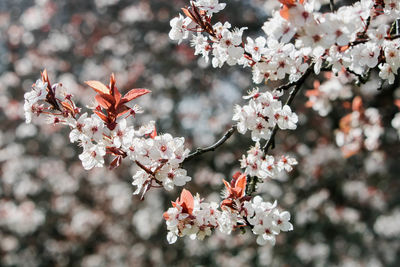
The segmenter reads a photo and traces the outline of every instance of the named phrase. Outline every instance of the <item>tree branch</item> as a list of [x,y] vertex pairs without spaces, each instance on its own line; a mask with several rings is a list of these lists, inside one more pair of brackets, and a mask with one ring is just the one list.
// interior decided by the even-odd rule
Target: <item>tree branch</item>
[[[304,74],[303,74],[301,78],[295,82],[285,85],[284,84],[285,88],[284,90],[288,89],[293,86],[295,86],[295,87],[290,93],[285,105],[291,105],[296,95],[306,80],[310,75],[313,72],[314,64],[311,64]],[[250,195],[256,191],[258,181],[258,177],[253,176],[248,179],[248,183],[246,189],[246,195]],[[263,150],[265,154],[267,153],[269,148],[274,147],[274,142],[275,136],[279,128],[277,123],[273,129],[271,135],[269,139],[266,143],[263,148]]]
[[205,153],[211,151],[213,151],[220,146],[226,142],[233,134],[236,130],[236,126],[234,125],[214,144],[204,148],[198,148],[193,152],[188,155],[182,163],[182,164],[192,159],[197,156]]
[[[300,90],[305,81],[312,72],[313,68],[314,68],[314,64],[311,64],[309,67],[299,80],[298,80],[290,85],[296,87],[291,91],[289,96],[285,104],[290,106],[299,90]],[[273,129],[270,137],[266,144],[264,145],[263,150],[265,154],[267,153],[269,148],[274,147],[275,137],[276,134],[279,128],[278,124],[276,124]]]

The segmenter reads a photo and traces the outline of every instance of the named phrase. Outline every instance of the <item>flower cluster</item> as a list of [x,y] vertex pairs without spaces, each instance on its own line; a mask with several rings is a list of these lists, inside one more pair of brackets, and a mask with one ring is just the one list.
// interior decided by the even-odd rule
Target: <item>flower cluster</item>
[[249,95],[244,97],[246,99],[250,99],[248,105],[242,106],[237,105],[234,111],[233,120],[238,121],[237,126],[238,130],[241,134],[245,134],[247,130],[251,131],[252,140],[257,141],[264,139],[268,140],[271,136],[272,130],[277,124],[280,129],[290,129],[292,130],[297,128],[298,117],[291,109],[289,105],[283,105],[279,99],[280,93],[279,91],[273,92],[268,92],[260,93],[258,89],[254,89]]
[[257,142],[254,147],[250,148],[247,152],[247,156],[243,155],[241,162],[241,168],[244,168],[246,173],[253,176],[263,179],[271,178],[275,178],[280,173],[284,171],[288,172],[292,171],[294,165],[299,164],[295,158],[287,156],[282,156],[278,159],[275,159],[275,157],[270,155],[265,155],[260,146],[259,142]]
[[309,99],[305,106],[311,107],[321,115],[319,116],[327,116],[331,112],[332,108],[331,102],[338,100],[344,100],[350,98],[353,94],[349,85],[345,85],[349,82],[349,77],[345,75],[345,71],[340,71],[337,76],[332,75],[332,73],[326,73],[325,76],[327,80],[321,84],[318,80],[314,81],[314,89],[306,91],[306,95]]
[[[169,243],[175,243],[178,237],[187,235],[202,240],[216,229],[228,234],[238,228],[250,227],[260,245],[267,243],[274,245],[279,232],[293,230],[289,212],[279,212],[276,203],[264,202],[260,196],[252,197],[253,189],[246,188],[248,176],[264,179],[276,177],[280,172],[292,170],[297,160],[286,155],[278,159],[264,153],[269,147],[278,129],[297,129],[298,117],[289,105],[297,91],[313,69],[317,76],[321,70],[330,70],[338,76],[327,75],[328,82],[321,84],[315,81],[313,90],[308,91],[309,105],[325,117],[331,110],[330,101],[349,98],[353,95],[350,89],[342,86],[356,77],[362,82],[376,66],[380,69],[379,76],[390,84],[394,83],[400,63],[399,58],[400,38],[393,35],[389,25],[399,14],[398,6],[384,1],[363,0],[349,7],[343,7],[334,12],[322,14],[316,11],[313,3],[302,0],[279,0],[281,7],[264,25],[263,29],[267,37],[243,38],[244,31],[248,28],[233,28],[229,22],[211,23],[213,15],[227,6],[217,0],[196,0],[177,17],[171,20],[170,39],[180,42],[191,37],[191,46],[195,49],[194,54],[204,56],[206,63],[212,55],[211,63],[214,68],[221,68],[224,64],[251,67],[254,83],[288,79],[290,83],[273,91],[260,92],[258,88],[249,93],[247,105],[235,107],[233,118],[238,132],[244,134],[249,130],[255,144],[241,160],[241,167],[245,169],[245,174],[236,173],[231,182],[224,181],[225,187],[224,198],[219,205],[214,202],[208,203],[184,189],[181,195],[164,215],[169,233],[167,237]],[[139,167],[133,176],[134,194],[145,193],[152,187],[162,187],[169,191],[176,186],[183,186],[192,179],[182,165],[190,152],[184,145],[184,138],[174,138],[169,133],[158,135],[153,121],[137,129],[126,119],[142,112],[140,107],[127,105],[133,100],[150,92],[146,89],[133,89],[122,96],[116,85],[115,77],[111,74],[109,86],[97,81],[86,82],[96,93],[96,106],[88,113],[82,113],[72,100],[72,95],[65,92],[61,83],[51,84],[45,70],[41,77],[25,95],[24,109],[27,123],[31,122],[33,115],[46,115],[48,123],[68,125],[71,129],[69,137],[72,143],[78,142],[83,150],[79,157],[85,170],[105,166],[106,155],[113,156],[109,168],[117,168],[125,157],[132,161]],[[364,147],[369,150],[377,149],[383,131],[378,111],[373,108],[364,109],[360,96],[353,99],[353,112],[341,119],[335,139],[346,157],[353,155]],[[279,98],[293,85],[296,89],[288,97],[285,105]],[[204,150],[213,150],[227,139],[228,134],[222,140]],[[90,226],[88,230],[97,227],[101,216],[97,216]],[[90,217],[91,212],[83,210],[80,214],[85,218]],[[259,142],[263,139],[268,141],[262,151]],[[335,212],[331,212],[332,220],[339,220]],[[377,17],[386,23],[377,25]],[[397,116],[392,123],[397,128]]]
[[386,45],[383,49],[384,53],[385,62],[380,64],[379,65],[380,72],[379,73],[379,77],[380,77],[385,80],[388,80],[389,84],[393,84],[395,80],[395,75],[397,75],[398,70],[400,66],[400,42],[398,39],[397,41],[389,42]]
[[347,115],[340,120],[340,127],[336,134],[336,141],[339,147],[340,146],[345,157],[349,157],[355,154],[364,147],[368,150],[375,150],[380,144],[379,138],[383,132],[383,128],[381,124],[381,117],[377,109],[371,108],[364,109],[361,98],[359,97],[354,97],[352,106],[353,112]]
[[175,243],[178,237],[188,236],[192,239],[197,239],[202,240],[206,236],[211,235],[213,229],[217,229],[226,234],[229,234],[236,229],[245,227],[247,226],[251,228],[253,233],[258,236],[257,241],[258,245],[264,245],[269,242],[271,245],[275,245],[275,238],[282,230],[284,232],[293,230],[293,226],[290,222],[290,213],[286,211],[280,212],[277,207],[277,203],[264,202],[260,196],[255,196],[252,202],[251,197],[245,195],[246,181],[247,174],[236,173],[230,183],[224,180],[225,186],[224,199],[219,206],[216,202],[207,203],[202,200],[199,195],[193,196],[189,191],[183,190],[180,196],[164,214],[168,230],[167,239],[169,243]]
[[188,235],[192,239],[197,238],[201,240],[206,236],[211,235],[211,229],[216,228],[218,224],[217,221],[217,217],[219,212],[217,203],[205,203],[201,201],[199,195],[193,197],[190,192],[184,189],[181,194],[180,198],[177,199],[176,202],[172,202],[173,207],[168,209],[168,211],[164,213],[164,218],[166,221],[168,232],[167,237],[168,243],[175,243],[178,236],[184,236]]
[[182,186],[191,179],[180,166],[190,151],[184,147],[184,138],[174,138],[169,134],[157,135],[154,121],[142,126],[137,130],[132,126],[128,125],[127,117],[143,112],[137,104],[132,108],[126,105],[129,101],[151,92],[146,89],[132,89],[122,97],[116,85],[115,77],[111,74],[110,84],[107,86],[97,81],[88,81],[87,84],[98,94],[94,97],[98,105],[94,107],[92,115],[85,113],[81,114],[80,109],[76,107],[71,95],[59,92],[60,84],[51,85],[46,70],[42,74],[42,79],[37,81],[33,86],[32,91],[25,94],[25,109],[26,121],[30,122],[33,114],[45,114],[49,117],[48,122],[68,125],[71,129],[69,136],[71,143],[78,142],[84,151],[78,156],[86,170],[104,166],[106,153],[115,157],[110,164],[111,168],[119,167],[123,158],[127,157],[138,165],[140,169],[133,177],[133,185],[138,186],[134,194],[139,194],[141,190],[145,193],[153,186],[162,186],[169,191],[175,186]]
[[172,190],[174,186],[182,186],[191,180],[185,169],[180,168],[180,165],[189,153],[189,150],[184,148],[184,138],[174,138],[169,134],[162,134],[149,139],[140,138],[136,138],[129,142],[125,143],[128,152],[129,158],[135,161],[142,169],[136,172],[136,173],[133,177],[133,185],[137,186],[137,190],[133,194],[138,194],[142,188],[150,185],[153,180],[159,184],[162,184],[166,190]]
[[32,85],[32,90],[29,92],[25,93],[24,98],[25,98],[24,109],[25,113],[26,123],[30,123],[32,119],[32,115],[35,114],[39,114],[41,109],[42,109],[38,103],[40,101],[46,99],[47,93],[48,84],[40,79],[39,78],[33,86]]
[[[248,36],[245,43],[242,39],[244,28],[231,30],[231,24],[227,22],[211,24],[212,15],[222,9],[225,5],[214,3],[218,8],[210,9],[200,1],[191,1],[191,8],[183,9],[186,17],[180,14],[178,18],[174,18],[171,22],[170,38],[180,42],[192,35],[191,45],[195,48],[195,55],[201,54],[208,61],[210,51],[213,57],[212,62],[213,67],[221,67],[225,62],[229,65],[241,65],[252,68],[254,83],[260,83],[264,80],[283,80],[288,74],[290,81],[298,80],[310,65],[314,63],[314,70],[317,75],[323,64],[330,66],[335,73],[344,68],[360,75],[379,64],[381,78],[386,79],[392,84],[400,62],[398,58],[399,42],[388,33],[388,26],[384,25],[376,27],[371,26],[370,20],[384,14],[380,10],[382,5],[387,9],[390,5],[390,12],[385,13],[385,19],[390,21],[397,18],[395,14],[399,13],[398,6],[369,0],[358,2],[351,6],[340,8],[334,13],[322,14],[314,10],[314,5],[305,1],[282,1],[282,5],[280,12],[275,12],[272,18],[264,24],[263,29],[268,38],[260,36],[254,40]],[[296,36],[295,45],[289,42]],[[379,57],[383,51],[385,57]],[[207,37],[202,34],[207,33]]]
[[0,226],[6,226],[10,230],[22,235],[34,232],[40,225],[44,223],[45,218],[45,214],[40,209],[36,208],[36,206],[33,202],[27,201],[24,202],[19,205],[15,205],[12,201],[1,200],[0,203]]
[[277,208],[277,203],[264,202],[260,196],[255,196],[252,202],[248,201],[244,203],[244,208],[246,212],[248,222],[253,226],[252,230],[254,234],[258,235],[257,242],[259,245],[263,245],[269,242],[272,245],[274,245],[276,241],[276,236],[282,231],[286,232],[293,230],[293,225],[289,222],[290,218],[290,213],[286,211],[280,212]]
[[[94,4],[77,6],[69,1],[42,1],[2,1],[5,12],[0,12],[0,26],[7,45],[0,47],[6,61],[0,61],[0,111],[3,121],[0,132],[0,261],[4,266],[79,265],[85,266],[186,265],[188,259],[219,266],[276,265],[292,265],[295,258],[300,265],[321,266],[395,266],[398,259],[399,212],[397,166],[399,156],[400,116],[392,101],[400,96],[398,81],[400,2],[395,0],[265,0],[233,1],[197,0],[171,23],[170,37],[180,42],[186,38],[192,48],[184,44],[177,47],[168,44],[168,33],[160,21],[172,19],[177,10],[176,1],[139,1],[93,0]],[[299,117],[302,127],[297,128],[296,134],[282,133],[276,122],[269,140],[258,140],[246,154],[248,140],[242,136],[236,136],[236,124],[231,126],[232,114],[225,109],[239,103],[243,88],[253,88],[252,81],[260,83],[260,92],[269,91],[277,100],[286,101]],[[143,202],[133,196],[154,187],[170,190],[192,178],[190,186],[202,196],[221,184],[222,177],[242,155],[242,171],[247,173],[246,191],[241,186],[244,178],[226,183],[221,203],[212,192],[213,203],[194,195],[193,212],[178,199],[174,205],[181,212],[177,219],[169,218],[169,242],[184,234],[199,239],[215,232],[203,242],[183,240],[174,246],[165,246],[165,234],[160,229],[166,198],[176,199],[175,191],[150,190]],[[378,116],[375,111],[365,115],[370,105],[379,112],[384,137],[378,151],[367,151],[349,159],[344,159],[340,150],[332,141],[341,116],[352,112],[355,118],[348,129],[344,119],[337,136],[354,136],[361,131],[360,140],[343,145],[349,150],[364,147],[373,118]],[[118,83],[126,89],[137,80],[152,87],[154,96],[140,98],[140,104],[148,114],[137,116],[143,109],[125,101],[146,90],[136,89],[129,95],[118,96],[118,91],[94,81],[87,82],[97,93],[96,99],[77,82],[103,76],[112,70],[118,73]],[[22,88],[31,83],[36,71],[46,66],[59,75],[57,85],[40,78],[21,104]],[[277,199],[282,207],[290,207],[292,218],[288,223],[289,215],[255,195],[262,192],[263,199]],[[365,109],[348,112],[351,98],[362,96]],[[269,18],[262,28],[267,35],[257,36],[254,27],[235,29],[235,26],[261,25],[267,13]],[[198,148],[188,155],[183,139],[170,136],[172,132],[189,134],[185,143]],[[283,243],[287,236],[288,244],[274,248],[270,246],[252,247],[258,237],[258,243]],[[25,111],[27,121],[45,121],[56,126],[25,124],[20,120]],[[306,92],[307,102],[322,118],[303,108],[304,89],[314,89]],[[282,228],[291,229],[290,223],[296,224],[296,234],[276,235]],[[208,64],[217,68],[235,64],[246,68],[234,70],[205,68]],[[226,7],[226,1],[234,15],[216,14]],[[95,166],[119,166],[119,170],[111,172]],[[294,167],[297,172],[290,174],[290,182],[285,182],[286,172]],[[214,138],[230,127],[226,134],[213,145]],[[70,128],[70,139],[62,138],[65,128]],[[285,95],[271,91],[277,85]],[[134,189],[130,185],[129,172],[133,178]],[[153,118],[157,118],[157,135]],[[68,140],[80,146],[67,145]],[[222,238],[220,233],[233,234]],[[144,30],[151,24],[151,31]]]

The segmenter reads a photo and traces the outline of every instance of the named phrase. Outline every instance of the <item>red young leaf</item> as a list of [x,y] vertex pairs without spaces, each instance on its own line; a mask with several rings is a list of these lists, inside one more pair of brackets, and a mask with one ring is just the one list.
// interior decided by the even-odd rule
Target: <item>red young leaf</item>
[[112,154],[116,156],[122,156],[126,153],[121,150],[121,149],[114,147],[107,146],[106,148],[106,152]]
[[178,198],[176,202],[172,202],[172,203],[175,208],[176,204],[177,204],[181,206],[182,208],[182,212],[190,214],[192,214],[194,207],[194,199],[192,195],[188,190],[184,189],[183,189],[181,194],[180,197],[181,198]]
[[121,98],[121,94],[116,86],[114,86],[113,90],[113,94],[115,101],[115,108],[117,108],[120,102]]
[[231,177],[233,178],[230,183],[231,187],[234,187],[237,180],[242,174],[240,171],[238,171]]
[[130,111],[130,108],[124,105],[119,105],[116,111],[117,115],[117,117],[119,117],[123,115],[129,111]]
[[157,135],[157,131],[155,127],[154,128],[154,129],[150,135],[150,136],[153,140]]
[[292,7],[296,5],[295,3],[297,2],[294,0],[277,0],[285,6]]
[[47,82],[48,84],[48,88],[50,88],[50,84],[47,71],[45,68],[44,70],[41,74],[43,83],[44,82]]
[[184,8],[181,8],[182,12],[194,22],[197,23],[197,21],[193,16],[188,9]]
[[231,185],[225,180],[223,180],[223,182],[225,186],[231,195],[232,192],[231,189]]
[[102,113],[96,110],[92,111],[99,116],[103,121],[107,123],[108,121],[108,117],[106,116]]
[[126,103],[136,98],[151,92],[150,90],[146,89],[131,89],[128,93],[127,92],[121,100],[121,103]]
[[194,208],[194,199],[192,195],[188,190],[184,189],[183,190],[180,197],[180,200],[183,204],[184,202],[189,214],[192,214],[192,212]]
[[110,80],[109,87],[112,91],[115,85],[116,81],[114,73],[112,73],[110,77]]
[[290,16],[289,13],[289,8],[286,6],[284,6],[280,11],[280,13],[281,17],[287,20],[288,20]]
[[120,165],[122,161],[122,157],[121,156],[117,156],[110,164],[109,169],[112,170],[116,168]]
[[113,101],[112,97],[111,100],[109,95],[101,94],[97,94],[95,97],[96,102],[103,108],[107,110],[108,109],[113,105]]
[[66,109],[73,113],[74,113],[74,109],[71,104],[68,103],[64,101],[60,103],[62,104],[61,105]]
[[235,188],[233,189],[235,192],[237,197],[242,197],[244,195],[246,186],[246,182],[247,182],[246,178],[247,178],[246,174],[242,174],[237,180],[235,186]]
[[236,180],[243,174],[239,171],[238,171],[232,176],[234,180]]
[[[240,175],[235,182],[234,186],[231,185],[231,184],[224,180],[223,181],[229,193],[229,194],[228,198],[232,198],[239,199],[244,196],[247,180],[246,181],[247,175],[245,174],[240,174]],[[235,173],[233,181],[237,177],[238,173]]]
[[168,212],[164,212],[163,214],[163,218],[166,220],[170,219],[169,218]]
[[107,128],[111,130],[111,131],[114,130],[117,125],[117,124],[114,119],[113,121],[109,122],[106,124]]
[[231,199],[224,199],[221,204],[221,207],[225,206],[230,207],[232,208],[233,206],[233,200]]
[[[287,20],[288,20],[290,16],[289,9],[292,7],[296,6],[296,0],[278,0],[279,2],[283,4],[283,6],[280,11],[280,13],[281,17]],[[299,0],[298,2],[301,4],[305,3],[304,2],[304,0]]]
[[97,92],[97,93],[102,94],[110,95],[110,90],[107,86],[102,83],[98,81],[86,81],[85,83]]

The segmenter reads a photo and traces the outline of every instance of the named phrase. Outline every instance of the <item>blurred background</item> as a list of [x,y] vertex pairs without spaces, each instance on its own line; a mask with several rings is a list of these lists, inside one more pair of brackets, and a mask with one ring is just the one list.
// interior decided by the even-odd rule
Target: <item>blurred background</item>
[[[136,100],[146,111],[136,117],[135,125],[155,119],[160,133],[167,132],[177,136],[184,136],[188,147],[206,146],[216,141],[232,124],[233,105],[246,103],[241,97],[252,87],[250,70],[226,66],[215,70],[194,54],[188,43],[177,45],[168,40],[169,22],[189,0],[0,0],[0,266],[372,266],[400,266],[400,145],[396,131],[389,125],[396,111],[392,100],[400,97],[399,84],[378,90],[379,82],[375,72],[369,82],[360,87],[350,86],[346,89],[362,96],[365,104],[379,109],[385,130],[379,149],[373,152],[365,151],[346,159],[336,145],[334,133],[341,117],[350,112],[338,101],[332,103],[333,109],[325,118],[306,106],[305,90],[313,88],[313,80],[308,80],[295,103],[295,110],[301,119],[297,131],[278,131],[273,155],[288,153],[298,158],[299,164],[291,174],[259,185],[258,191],[267,201],[277,199],[280,206],[291,212],[294,231],[279,235],[276,247],[258,246],[252,233],[235,233],[229,236],[216,233],[202,242],[183,238],[168,246],[162,214],[179,195],[181,187],[171,192],[151,190],[142,202],[134,195],[131,178],[136,169],[127,161],[114,172],[101,167],[85,172],[78,158],[81,149],[68,141],[68,129],[42,124],[25,124],[23,114],[23,95],[40,76],[40,71],[46,68],[52,82],[60,82],[74,94],[75,101],[83,107],[92,104],[93,92],[82,84],[86,80],[99,80],[107,84],[110,74],[114,71],[121,93],[135,87],[149,88],[153,93]],[[185,165],[193,181],[187,185],[191,192],[198,192],[207,199],[218,201],[223,179],[229,179],[240,166],[238,160],[252,144],[249,137],[236,134],[215,153],[205,154]],[[261,27],[279,1],[274,0],[226,0],[227,8],[215,17],[214,21],[229,21],[233,26],[250,28],[244,34],[253,37],[262,34]],[[323,11],[328,9],[327,1],[320,1]],[[338,6],[352,1],[335,1]],[[273,88],[275,84],[269,84],[261,89]],[[325,79],[322,73],[318,78],[321,82]]]

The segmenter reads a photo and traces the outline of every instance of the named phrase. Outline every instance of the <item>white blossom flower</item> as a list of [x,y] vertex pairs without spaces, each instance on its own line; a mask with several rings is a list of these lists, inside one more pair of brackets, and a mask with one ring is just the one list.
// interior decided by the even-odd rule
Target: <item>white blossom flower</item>
[[133,180],[132,185],[137,187],[133,194],[136,195],[140,193],[143,187],[145,182],[149,179],[149,175],[143,170],[138,170],[132,178]]
[[179,13],[179,17],[177,17],[173,18],[170,22],[171,29],[169,33],[170,40],[177,40],[179,45],[184,39],[188,38],[189,34],[189,32],[187,29],[191,21],[190,18],[184,17],[180,14]]
[[83,132],[83,129],[85,125],[85,122],[87,118],[87,113],[83,113],[77,120],[73,120],[70,125],[72,128],[72,129],[69,135],[70,141],[72,143],[73,143],[80,140],[84,140],[86,136]]
[[245,51],[251,54],[252,58],[256,61],[260,61],[261,57],[267,50],[265,47],[266,43],[266,39],[264,37],[260,36],[261,37],[257,37],[254,41],[252,38],[248,37],[247,38],[247,42],[245,46]]
[[32,105],[41,100],[42,100],[46,99],[47,93],[47,86],[48,86],[47,82],[44,82],[40,79],[39,78],[33,86],[31,91],[24,94],[25,101],[30,103]]
[[219,3],[219,1],[217,0],[197,0],[195,3],[195,5],[201,9],[207,11],[211,16],[213,13],[217,13],[224,9],[226,7],[226,3]]
[[392,66],[386,63],[382,64],[379,64],[379,70],[380,68],[379,77],[380,77],[385,80],[388,80],[389,84],[393,84],[395,79],[395,74],[397,74],[397,69],[395,72],[392,68]]
[[275,118],[280,129],[290,129],[292,130],[297,128],[298,116],[294,113],[292,112],[290,107],[288,105],[284,105],[282,109],[277,111],[275,114]]
[[79,158],[82,162],[84,169],[89,170],[93,168],[94,167],[102,167],[104,164],[104,157],[106,153],[106,150],[104,146],[97,144],[97,145],[90,143],[86,143],[83,147],[83,151],[79,156]]

